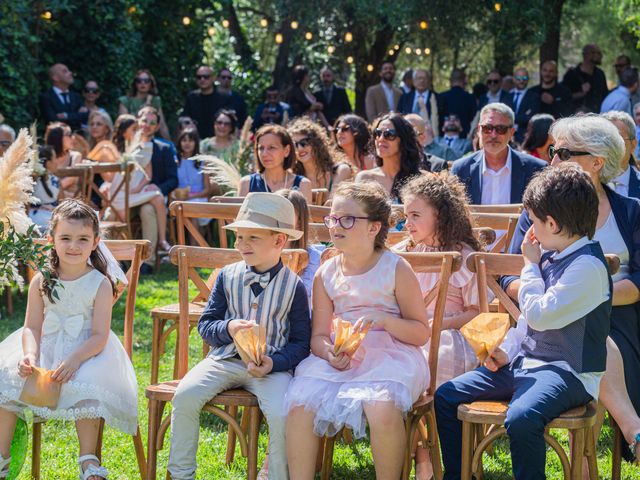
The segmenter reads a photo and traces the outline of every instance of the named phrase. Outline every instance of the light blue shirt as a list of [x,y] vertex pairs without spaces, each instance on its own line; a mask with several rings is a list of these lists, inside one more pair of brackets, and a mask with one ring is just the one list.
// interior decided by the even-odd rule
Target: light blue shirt
[[601,106],[601,114],[610,111],[621,111],[627,113],[633,117],[631,101],[631,94],[628,88],[620,86],[611,91],[604,100]]
[[204,177],[201,171],[197,168],[193,159],[183,159],[180,163],[177,170],[178,178],[178,188],[190,187],[190,193],[198,193],[204,191]]

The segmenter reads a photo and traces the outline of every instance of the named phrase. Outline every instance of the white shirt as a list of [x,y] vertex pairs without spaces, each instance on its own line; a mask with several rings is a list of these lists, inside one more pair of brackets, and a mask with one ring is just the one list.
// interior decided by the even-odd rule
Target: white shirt
[[[521,283],[518,297],[521,313],[515,328],[510,329],[500,346],[507,354],[511,362],[521,351],[521,344],[527,332],[527,325],[538,331],[562,328],[584,316],[609,298],[608,271],[599,259],[587,254],[579,257],[569,265],[555,285],[546,290],[538,264],[530,264],[523,267],[520,278]],[[520,368],[529,369],[551,364],[570,372],[579,379],[587,391],[594,399],[598,398],[600,380],[604,372],[589,372],[580,374],[574,371],[566,361],[544,362],[540,360],[525,357]],[[560,259],[576,251],[590,242],[587,237],[583,237],[559,253],[554,254],[553,258]]]
[[630,258],[628,247],[621,235],[612,211],[611,211],[605,224],[596,231],[593,239],[599,242],[604,252],[617,255],[620,260],[620,267],[618,272],[612,276],[613,281],[616,282],[628,277],[630,272],[629,262]]
[[615,191],[621,195],[628,196],[631,170],[631,165],[629,165],[627,169],[620,175],[609,182],[609,186]]
[[512,165],[511,150],[509,147],[506,164],[498,171],[493,170],[487,167],[484,152],[482,153],[481,166],[481,178],[482,182],[481,195],[481,204],[485,205],[500,204],[511,204],[511,177]]
[[[70,98],[69,91],[64,91],[53,85],[53,89],[62,104],[65,105],[70,102]],[[67,97],[65,101],[65,97],[61,94],[65,93]]]
[[390,111],[394,111],[396,108],[394,95],[393,88],[392,86],[387,84],[386,82],[382,81],[381,84],[385,94],[389,108]]

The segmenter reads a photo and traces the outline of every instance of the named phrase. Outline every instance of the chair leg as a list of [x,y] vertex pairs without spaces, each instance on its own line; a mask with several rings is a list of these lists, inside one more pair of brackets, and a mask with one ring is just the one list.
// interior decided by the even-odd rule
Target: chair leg
[[443,476],[443,472],[441,456],[435,416],[435,411],[432,409],[426,413],[425,417],[428,434],[428,446],[430,454],[430,457],[433,469],[434,480],[442,480]]
[[468,422],[462,421],[462,440],[461,463],[461,480],[471,480],[471,476],[473,448],[473,437],[474,425]]
[[573,434],[573,445],[571,451],[571,480],[582,480],[583,462],[583,458],[585,447],[585,429],[572,430]]
[[622,454],[621,447],[623,444],[622,434],[621,430],[615,421],[610,413],[609,414],[610,427],[614,430],[613,442],[612,459],[612,480],[621,480],[621,474]]
[[148,403],[149,407],[148,432],[147,464],[146,473],[147,480],[156,480],[157,460],[157,436],[161,421],[162,412],[164,408],[164,402],[149,399]]
[[41,450],[42,424],[43,423],[34,421],[33,425],[32,442],[32,466],[31,477],[35,480],[40,480]]
[[245,407],[245,410],[249,410],[249,420],[248,443],[248,456],[247,460],[248,464],[248,480],[256,480],[258,471],[257,459],[259,434],[261,419],[261,413],[259,408],[255,407]]
[[135,454],[141,478],[141,480],[145,480],[147,475],[147,464],[144,449],[143,441],[141,435],[139,426],[138,425],[136,434],[132,437],[134,445]]
[[587,457],[587,461],[589,470],[589,476],[590,480],[598,480],[597,452],[596,447],[597,441],[593,427],[592,427],[587,430],[586,436],[585,447],[585,456]]
[[164,319],[152,318],[152,347],[151,370],[151,377],[150,382],[152,386],[158,382],[159,370],[159,363],[162,352],[164,350],[160,344],[166,321]]
[[332,461],[335,442],[335,437],[324,437],[324,452],[320,480],[329,480],[332,470]]
[[[234,429],[228,426],[227,445],[225,460],[226,465],[230,465],[234,460],[236,437],[236,433]],[[237,417],[238,407],[236,406],[226,406],[225,411],[235,418]],[[243,413],[243,422],[244,420],[244,411]]]

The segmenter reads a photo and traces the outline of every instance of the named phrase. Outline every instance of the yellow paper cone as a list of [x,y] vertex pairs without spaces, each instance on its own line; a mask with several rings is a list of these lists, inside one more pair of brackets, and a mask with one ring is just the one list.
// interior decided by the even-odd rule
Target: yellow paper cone
[[33,371],[26,381],[20,396],[20,401],[33,406],[41,407],[56,408],[59,398],[62,384],[51,379],[53,371],[42,369],[37,367],[33,367]]
[[481,363],[501,344],[510,327],[510,321],[509,314],[505,313],[481,313],[475,317],[462,327],[459,330],[473,349]]

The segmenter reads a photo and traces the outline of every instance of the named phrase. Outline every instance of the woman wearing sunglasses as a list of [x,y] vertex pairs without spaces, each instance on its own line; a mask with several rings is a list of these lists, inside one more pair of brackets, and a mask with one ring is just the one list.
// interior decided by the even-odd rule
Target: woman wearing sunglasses
[[336,120],[332,133],[332,138],[337,148],[343,152],[352,166],[358,171],[371,169],[375,167],[375,157],[371,151],[371,134],[367,122],[359,116],[354,114],[346,114],[341,116]]
[[[624,141],[613,124],[604,118],[594,114],[559,119],[553,124],[550,131],[555,143],[548,148],[552,167],[556,167],[565,162],[577,163],[590,175],[596,187],[599,200],[599,213],[594,239],[599,241],[605,254],[616,254],[620,260],[620,271],[613,276],[613,306],[611,314],[611,328],[607,346],[607,362],[606,371],[600,383],[600,400],[621,428],[627,446],[623,446],[622,451],[624,458],[631,460],[640,454],[640,341],[640,205],[637,200],[620,195],[608,187],[607,183],[619,174],[620,162],[625,150]],[[526,209],[520,218],[508,253],[521,253],[521,246],[525,233],[532,224]],[[517,299],[520,281],[517,277],[503,277],[501,283],[510,296]]]
[[296,174],[305,176],[311,183],[312,188],[326,188],[329,192],[327,200],[331,198],[334,189],[340,182],[352,179],[353,173],[351,167],[342,153],[336,151],[331,145],[324,129],[307,118],[300,118],[295,120],[286,127],[292,138],[296,151],[297,161],[294,166],[293,170]]
[[170,138],[169,132],[167,127],[162,109],[162,102],[157,90],[157,84],[154,77],[148,69],[142,69],[137,71],[135,76],[131,83],[127,95],[119,97],[119,115],[126,114],[131,114],[136,116],[141,108],[145,106],[153,106],[159,113],[159,119],[160,127],[159,132],[162,137],[166,139]]
[[400,188],[409,178],[421,174],[420,168],[421,152],[414,129],[409,122],[405,120],[401,114],[393,113],[382,116],[374,123],[373,133],[376,155],[377,168],[359,172],[356,177],[356,182],[372,181],[381,184],[390,196],[394,203],[401,203],[399,192]]
[[241,198],[252,192],[275,192],[282,189],[299,190],[310,204],[312,196],[311,182],[307,178],[290,172],[296,162],[296,152],[292,138],[284,127],[274,124],[262,126],[256,133],[254,143],[254,150],[257,172],[242,178],[239,183],[238,194]]

